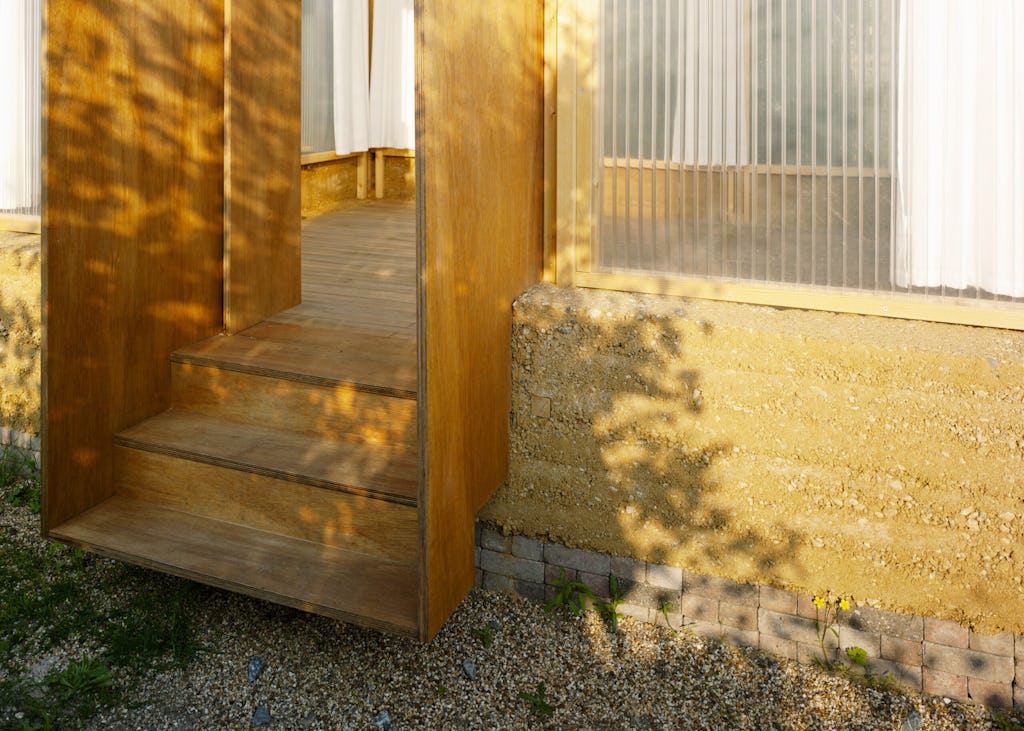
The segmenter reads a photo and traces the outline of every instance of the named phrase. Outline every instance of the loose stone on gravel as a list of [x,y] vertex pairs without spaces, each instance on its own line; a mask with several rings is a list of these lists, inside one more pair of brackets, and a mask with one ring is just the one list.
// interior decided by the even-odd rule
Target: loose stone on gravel
[[253,715],[252,722],[252,727],[257,727],[269,724],[271,720],[268,706],[265,704],[260,704],[256,709]]
[[477,669],[474,661],[470,658],[465,658],[462,663],[462,668],[463,672],[471,681],[475,681],[477,677]]
[[248,671],[248,681],[251,683],[255,682],[260,676],[265,668],[266,664],[265,660],[258,656],[254,656],[249,660]]

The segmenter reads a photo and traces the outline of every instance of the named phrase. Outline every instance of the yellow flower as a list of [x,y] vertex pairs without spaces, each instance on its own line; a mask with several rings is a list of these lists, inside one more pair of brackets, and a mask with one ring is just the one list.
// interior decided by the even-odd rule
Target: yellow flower
[[815,596],[813,599],[813,605],[820,609],[824,607],[826,603],[826,599],[820,596]]
[[850,609],[850,601],[844,598],[839,601],[839,608],[844,611]]

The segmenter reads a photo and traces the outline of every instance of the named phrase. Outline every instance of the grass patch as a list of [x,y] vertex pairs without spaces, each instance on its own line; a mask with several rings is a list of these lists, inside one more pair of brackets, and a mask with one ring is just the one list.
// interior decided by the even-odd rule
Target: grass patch
[[[38,536],[37,522],[39,485],[38,476],[20,477],[0,486],[0,509],[4,514],[4,537],[0,545],[0,729],[74,729],[82,726],[100,710],[121,703],[156,669],[187,666],[199,653],[209,649],[198,640],[192,620],[205,589],[198,584],[86,554],[77,549],[46,542]],[[77,654],[68,657],[68,647]]]

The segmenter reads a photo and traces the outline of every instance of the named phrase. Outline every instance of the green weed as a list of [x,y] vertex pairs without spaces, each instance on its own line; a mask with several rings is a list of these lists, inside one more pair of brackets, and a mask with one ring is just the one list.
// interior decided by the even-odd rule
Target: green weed
[[0,489],[5,489],[13,486],[17,483],[25,481],[35,483],[38,494],[39,468],[32,454],[11,445],[0,445]]
[[610,624],[613,633],[617,633],[618,629],[618,621],[623,618],[622,614],[617,611],[622,602],[622,594],[618,584],[617,578],[613,575],[609,575],[609,589],[611,596],[609,600],[601,603],[598,608],[600,613]]
[[590,587],[585,582],[568,579],[565,569],[563,567],[559,581],[555,581],[553,585],[557,590],[555,597],[544,607],[548,612],[557,611],[565,615],[581,616],[586,608],[586,602],[594,599],[594,595]]
[[494,634],[493,628],[490,624],[486,624],[481,628],[473,629],[472,634],[479,638],[484,649],[488,649],[492,646]]
[[551,719],[556,709],[546,698],[546,689],[543,681],[539,681],[534,693],[522,692],[518,693],[519,698],[526,701],[530,704],[530,710],[534,715],[543,720]]

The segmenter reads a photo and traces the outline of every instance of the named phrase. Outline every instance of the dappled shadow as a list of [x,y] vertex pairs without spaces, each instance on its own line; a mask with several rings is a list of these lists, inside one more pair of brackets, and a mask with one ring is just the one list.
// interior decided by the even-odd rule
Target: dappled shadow
[[35,436],[39,431],[40,359],[39,352],[41,336],[39,296],[39,236],[0,232],[0,362],[0,429],[6,428]]
[[512,461],[509,482],[482,511],[481,518],[508,530],[543,536],[561,543],[751,582],[783,567],[788,575],[802,571],[794,549],[807,538],[789,523],[789,516],[773,514],[754,482],[745,440],[734,442],[727,413],[731,406],[727,379],[716,377],[707,382],[702,373],[716,335],[714,324],[689,317],[681,300],[671,301],[678,312],[650,312],[642,299],[633,298],[626,310],[611,296],[540,286],[519,299],[514,334]]

